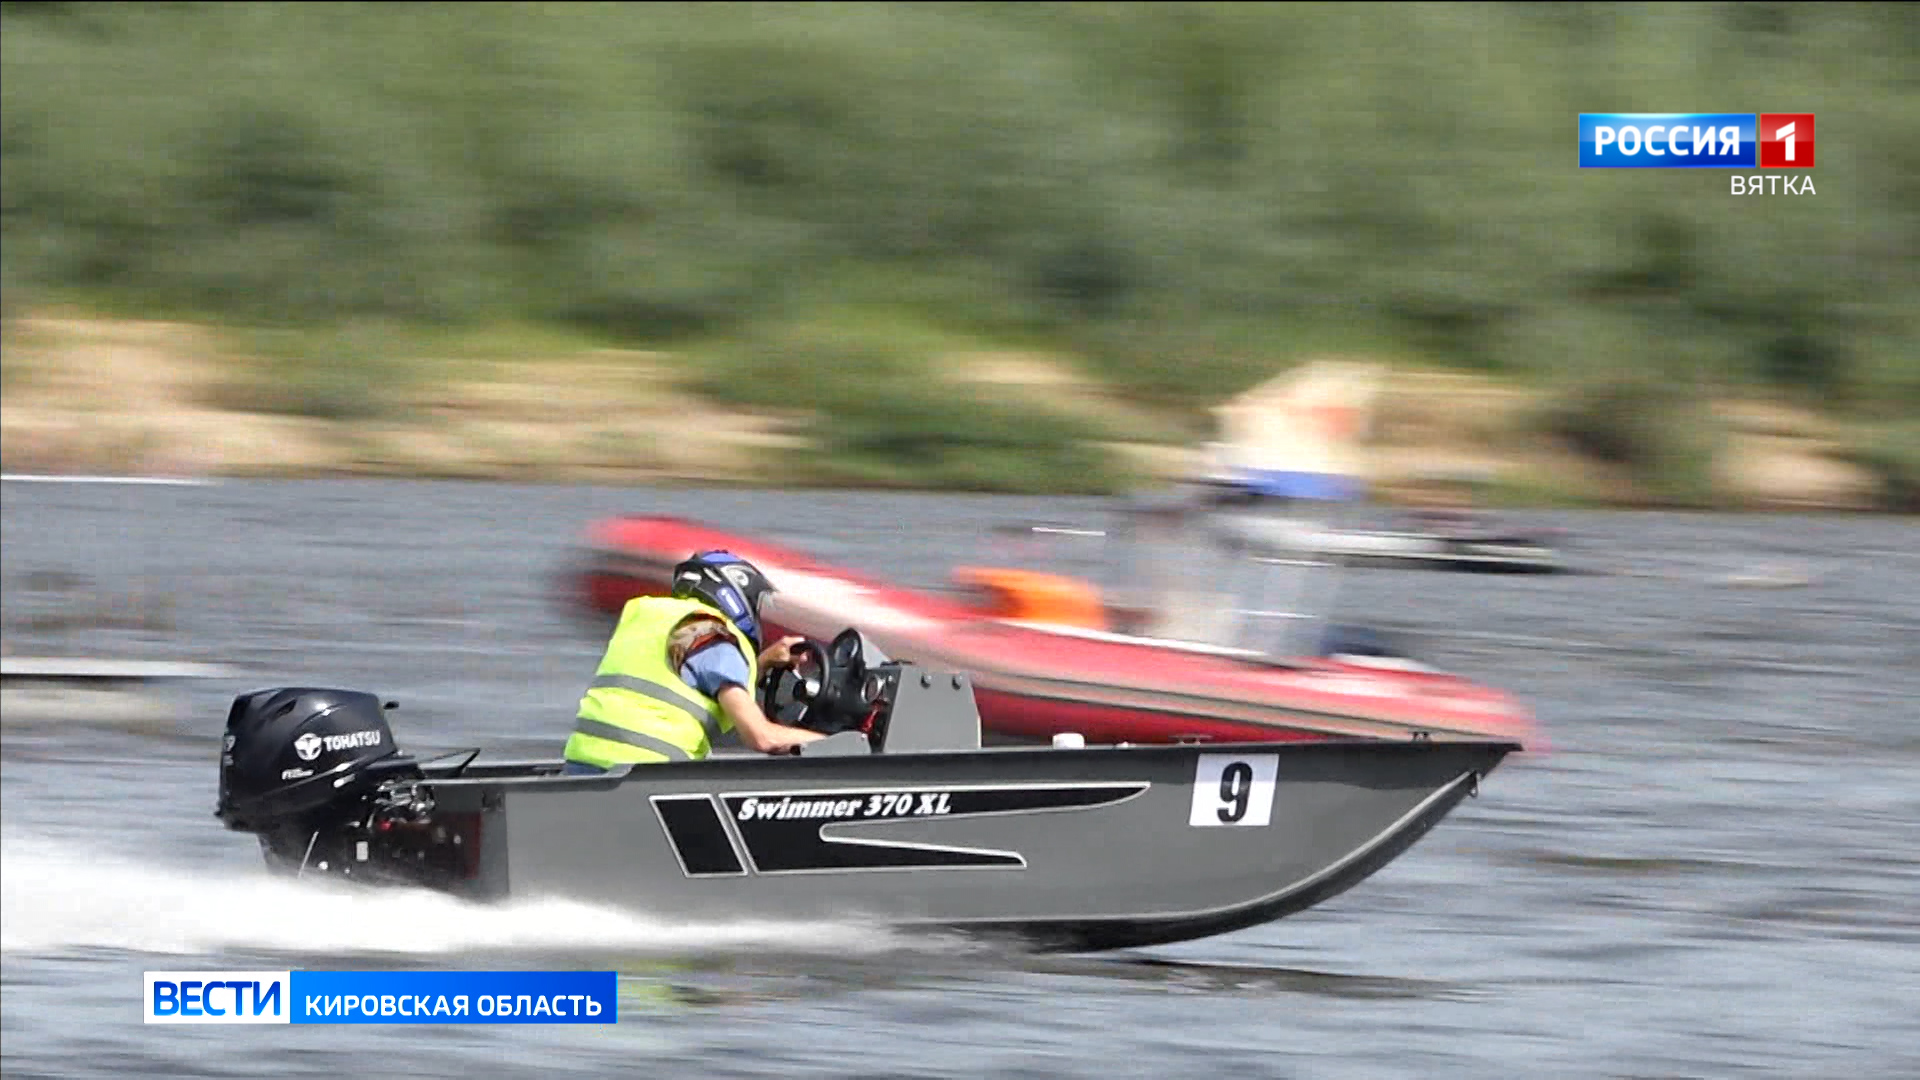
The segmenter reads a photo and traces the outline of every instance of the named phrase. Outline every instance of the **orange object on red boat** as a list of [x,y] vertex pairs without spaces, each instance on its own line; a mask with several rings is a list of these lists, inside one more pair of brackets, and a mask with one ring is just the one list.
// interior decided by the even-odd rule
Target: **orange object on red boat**
[[984,599],[983,610],[993,617],[1099,630],[1109,629],[1106,611],[1097,589],[1087,583],[1068,577],[1024,569],[991,567],[959,567],[952,573],[955,581],[980,593]]

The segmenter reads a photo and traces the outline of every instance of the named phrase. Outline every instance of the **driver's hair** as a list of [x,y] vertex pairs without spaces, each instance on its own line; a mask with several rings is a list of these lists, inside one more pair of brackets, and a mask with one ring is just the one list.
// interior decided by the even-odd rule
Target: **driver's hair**
[[667,651],[670,668],[677,672],[687,659],[702,650],[717,644],[737,644],[722,620],[712,616],[696,614],[683,619],[669,635]]

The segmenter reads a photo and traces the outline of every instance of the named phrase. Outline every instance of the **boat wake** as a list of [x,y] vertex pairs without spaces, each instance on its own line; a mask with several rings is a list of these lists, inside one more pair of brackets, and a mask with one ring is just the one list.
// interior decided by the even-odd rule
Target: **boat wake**
[[861,926],[778,920],[700,924],[669,917],[653,918],[560,900],[481,906],[426,891],[368,890],[268,877],[265,872],[213,871],[82,850],[47,838],[9,834],[0,841],[0,953],[52,955],[107,951],[183,956],[436,956],[504,953],[595,958],[724,953],[825,954],[840,957],[906,951],[951,950],[958,942]]

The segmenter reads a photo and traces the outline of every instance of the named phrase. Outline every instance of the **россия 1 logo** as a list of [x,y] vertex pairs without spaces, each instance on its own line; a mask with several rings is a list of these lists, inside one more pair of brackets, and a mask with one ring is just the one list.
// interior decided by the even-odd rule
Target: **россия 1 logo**
[[1815,164],[1815,114],[1579,114],[1580,168],[1813,168]]
[[[1736,114],[1682,113],[1658,114],[1583,114],[1579,116],[1579,164],[1581,168],[1645,169],[1702,168],[1811,170],[1815,164],[1815,114]],[[1815,194],[1810,174],[1733,176],[1731,180],[1733,194],[1781,193]]]

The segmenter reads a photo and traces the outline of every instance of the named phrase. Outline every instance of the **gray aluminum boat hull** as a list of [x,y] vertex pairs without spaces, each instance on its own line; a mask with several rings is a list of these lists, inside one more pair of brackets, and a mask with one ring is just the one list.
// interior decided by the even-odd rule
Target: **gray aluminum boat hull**
[[1449,813],[1518,743],[1425,741],[1014,749],[784,758],[717,756],[706,761],[642,766],[601,777],[557,776],[557,763],[472,765],[457,778],[424,782],[441,813],[478,816],[476,864],[458,890],[476,899],[559,897],[686,919],[827,918],[938,926],[1016,935],[1044,948],[1081,949],[1138,947],[1213,935],[1281,918],[1337,896],[1385,866]]
[[[1454,808],[1519,744],[1509,741],[1435,740],[983,748],[973,689],[965,675],[892,662],[854,630],[812,655],[806,711],[820,710],[818,732],[863,718],[789,755],[720,754],[701,760],[620,767],[603,775],[565,775],[560,761],[436,764],[397,753],[378,697],[354,691],[290,687],[239,695],[230,710],[217,813],[231,828],[258,834],[270,866],[442,889],[478,901],[559,898],[686,921],[784,918],[934,926],[1021,937],[1043,948],[1086,950],[1144,946],[1207,936],[1277,919],[1337,896],[1388,864]],[[767,711],[780,715],[778,681],[762,685]]]

